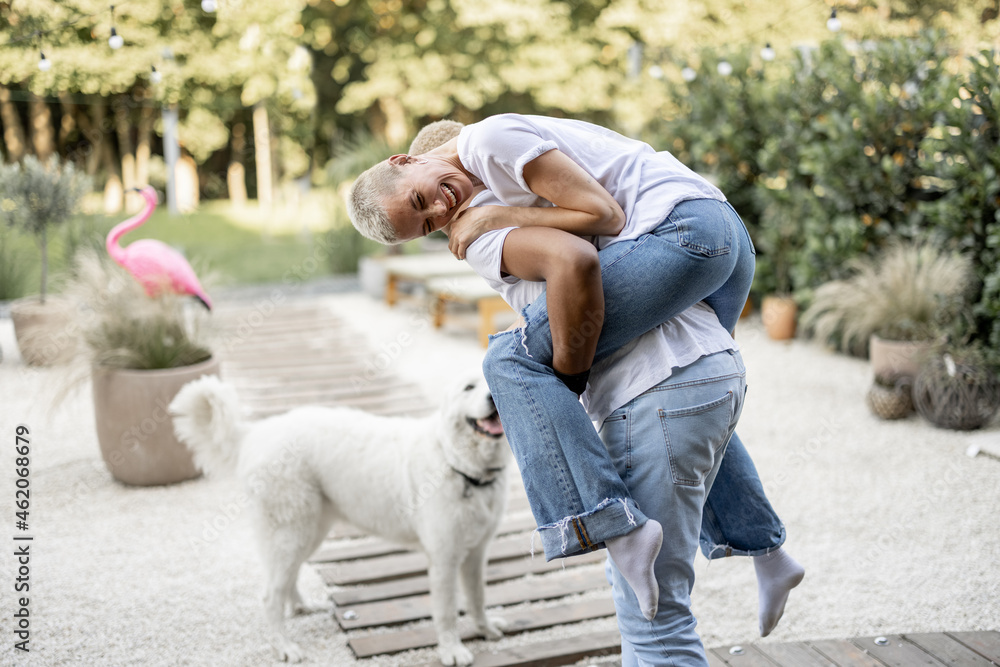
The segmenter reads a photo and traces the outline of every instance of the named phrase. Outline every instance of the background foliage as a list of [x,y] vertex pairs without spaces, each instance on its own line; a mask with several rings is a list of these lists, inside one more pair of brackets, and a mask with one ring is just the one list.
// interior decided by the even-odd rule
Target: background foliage
[[[108,48],[111,12],[98,0],[0,0],[0,151],[5,162],[56,153],[104,185],[105,205],[131,183],[162,180],[160,107],[174,105],[180,112],[180,137],[202,198],[258,196],[261,173],[298,190],[311,184],[336,189],[373,155],[405,144],[422,124],[445,116],[468,123],[500,111],[565,115],[600,122],[671,152],[719,184],[747,221],[758,250],[757,292],[790,292],[806,303],[817,285],[846,275],[849,259],[875,256],[890,240],[931,238],[972,255],[976,274],[974,321],[955,334],[1000,345],[1000,235],[997,218],[998,0],[849,0],[835,3],[845,30],[834,36],[825,26],[830,0],[776,0],[764,4],[725,0],[438,0],[218,0],[218,12],[205,12],[199,0],[125,0],[116,5],[113,23],[126,42],[119,51]],[[350,268],[366,247],[347,236],[337,207],[329,211],[329,236],[317,236],[333,267]],[[777,58],[765,62],[759,53],[765,42],[773,46]],[[37,68],[41,50],[53,65],[47,72]],[[693,81],[681,76],[685,66],[696,72]]]

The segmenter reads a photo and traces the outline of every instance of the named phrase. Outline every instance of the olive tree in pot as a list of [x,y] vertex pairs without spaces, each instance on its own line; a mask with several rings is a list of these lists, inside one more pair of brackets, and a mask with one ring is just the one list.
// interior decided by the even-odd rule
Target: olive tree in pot
[[77,380],[91,377],[97,434],[103,458],[112,476],[124,483],[135,485],[159,485],[179,482],[199,475],[187,448],[176,440],[167,407],[183,385],[204,375],[218,375],[220,366],[209,347],[206,314],[202,308],[170,292],[151,299],[138,282],[108,258],[93,251],[85,251],[78,254],[74,278],[70,280],[66,291],[79,305],[78,319],[83,341],[78,358]]
[[11,305],[11,315],[19,348],[24,361],[31,365],[48,365],[68,361],[72,352],[73,342],[68,332],[71,314],[67,302],[60,298],[53,298],[47,294],[48,280],[48,251],[49,229],[66,222],[74,212],[83,196],[89,188],[89,180],[74,169],[71,163],[60,163],[56,156],[44,164],[32,156],[27,156],[19,163],[0,165],[0,220],[34,235],[38,241],[41,257],[40,291],[38,297],[28,297],[14,301]]

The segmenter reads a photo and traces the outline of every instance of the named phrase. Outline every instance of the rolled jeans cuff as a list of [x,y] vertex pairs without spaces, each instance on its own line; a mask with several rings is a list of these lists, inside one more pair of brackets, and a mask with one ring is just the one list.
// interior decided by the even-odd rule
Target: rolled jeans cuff
[[702,536],[700,539],[700,545],[703,555],[709,560],[733,556],[747,556],[752,557],[764,555],[776,550],[782,546],[786,539],[786,531],[784,525],[781,525],[779,533],[774,538],[771,544],[765,547],[756,549],[746,549],[736,548],[731,545],[725,544],[714,544],[707,540]]
[[[538,528],[547,561],[586,552],[594,551],[605,547],[604,540],[624,535],[645,523],[648,519],[639,509],[634,500],[630,498],[608,498],[601,502],[594,510],[577,515],[567,517],[558,522],[542,526]],[[598,535],[602,537],[596,541],[591,537]]]

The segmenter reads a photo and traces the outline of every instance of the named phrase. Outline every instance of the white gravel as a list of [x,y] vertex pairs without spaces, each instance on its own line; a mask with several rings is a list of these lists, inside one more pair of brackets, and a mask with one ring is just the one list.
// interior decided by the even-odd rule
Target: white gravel
[[[974,434],[938,430],[915,416],[900,422],[881,422],[863,404],[870,376],[866,362],[835,355],[808,341],[772,342],[752,318],[737,333],[749,371],[749,393],[740,431],[757,464],[769,496],[788,528],[787,548],[807,569],[806,579],[791,597],[783,620],[767,642],[908,632],[1000,629],[1000,460],[990,455],[966,456],[969,445],[1000,453],[1000,424]],[[32,435],[31,478],[30,655],[14,654],[12,634],[4,632],[0,664],[59,665],[270,665],[273,661],[262,639],[260,572],[233,480],[196,480],[168,487],[127,488],[112,481],[100,458],[87,389],[53,410],[49,405],[60,380],[59,371],[25,369],[17,356],[10,320],[0,318],[0,432],[5,443],[0,486],[0,538],[8,544],[0,550],[0,615],[9,620],[14,612],[11,590],[15,579],[13,442],[15,425],[28,424]],[[373,358],[385,352],[390,372],[418,382],[433,397],[443,381],[481,362],[482,351],[461,321],[436,332],[425,314],[406,303],[391,311],[361,293],[319,297],[362,334]],[[757,641],[756,588],[751,561],[739,557],[708,562],[698,558],[694,606],[706,646]],[[404,665],[434,659],[429,649],[357,662],[330,616],[317,615],[289,620],[291,631],[317,665]],[[557,629],[503,640],[501,646],[568,633]],[[316,597],[323,593],[318,574],[303,572],[304,590]],[[614,628],[612,621],[588,622],[587,632]]]

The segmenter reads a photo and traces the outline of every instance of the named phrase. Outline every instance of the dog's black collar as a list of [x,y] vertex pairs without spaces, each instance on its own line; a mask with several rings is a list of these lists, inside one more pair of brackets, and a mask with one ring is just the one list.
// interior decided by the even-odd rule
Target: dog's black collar
[[503,471],[504,467],[487,469],[485,473],[495,473],[489,479],[475,478],[465,473],[454,466],[450,466],[452,470],[461,476],[467,484],[477,487],[482,487],[490,485],[497,480],[499,473]]

